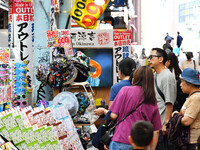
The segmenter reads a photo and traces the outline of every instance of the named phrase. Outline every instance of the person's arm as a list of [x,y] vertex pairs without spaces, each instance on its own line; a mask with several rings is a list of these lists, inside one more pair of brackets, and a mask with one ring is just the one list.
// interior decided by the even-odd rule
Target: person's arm
[[159,136],[159,130],[155,130],[157,131],[154,131],[153,139],[153,143],[150,147],[150,150],[155,150],[156,148]]
[[184,68],[184,62],[182,62],[181,65],[181,69],[183,72]]
[[108,108],[110,107],[113,102],[114,101],[109,101]]
[[[94,114],[97,115],[101,116],[102,115],[104,114],[105,116],[109,110],[108,110],[104,108],[100,108],[102,107],[99,108],[94,110]],[[118,115],[112,112],[110,116],[112,120],[113,118],[113,120],[117,119]]]
[[166,124],[169,120],[171,117],[173,109],[173,105],[170,103],[166,103],[166,107],[165,116],[164,123],[162,127],[162,131],[165,136],[166,133]]
[[190,126],[194,121],[194,119],[190,117],[186,116],[182,116],[184,117],[181,119],[181,124],[184,126]]

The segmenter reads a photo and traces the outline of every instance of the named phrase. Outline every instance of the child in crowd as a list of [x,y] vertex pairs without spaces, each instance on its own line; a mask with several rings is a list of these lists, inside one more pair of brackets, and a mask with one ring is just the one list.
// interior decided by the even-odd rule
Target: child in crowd
[[119,62],[119,72],[118,72],[120,80],[121,80],[120,82],[116,84],[111,87],[109,102],[109,107],[112,104],[116,96],[121,89],[122,87],[127,86],[131,86],[132,81],[132,77],[136,68],[136,62],[131,58],[125,58]]
[[135,150],[144,150],[150,145],[153,143],[153,135],[154,129],[153,125],[150,122],[142,120],[141,121],[137,121],[133,126],[131,132],[131,136],[129,136],[129,140],[134,149]]

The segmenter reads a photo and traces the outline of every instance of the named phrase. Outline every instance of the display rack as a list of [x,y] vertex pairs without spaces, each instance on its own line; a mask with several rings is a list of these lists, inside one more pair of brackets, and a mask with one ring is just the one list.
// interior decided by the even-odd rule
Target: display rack
[[94,92],[90,84],[88,83],[90,82],[73,82],[73,84],[72,82],[70,86],[73,87],[78,87],[82,86],[84,89],[87,95],[90,96],[88,94],[87,87],[89,87],[93,95],[94,95]]

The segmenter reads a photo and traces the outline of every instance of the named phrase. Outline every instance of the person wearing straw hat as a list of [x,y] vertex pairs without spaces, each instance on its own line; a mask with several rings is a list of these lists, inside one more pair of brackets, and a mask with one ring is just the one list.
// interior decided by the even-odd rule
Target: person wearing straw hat
[[[183,92],[189,94],[189,96],[188,98],[181,109],[180,114],[184,115],[181,121],[182,126],[190,126],[190,141],[187,145],[187,150],[196,150],[196,148],[197,140],[200,135],[200,92],[200,72],[194,69],[190,68],[185,68],[187,69],[184,69],[181,75],[181,88]],[[172,116],[176,113],[180,113],[176,111],[174,112],[173,112]]]

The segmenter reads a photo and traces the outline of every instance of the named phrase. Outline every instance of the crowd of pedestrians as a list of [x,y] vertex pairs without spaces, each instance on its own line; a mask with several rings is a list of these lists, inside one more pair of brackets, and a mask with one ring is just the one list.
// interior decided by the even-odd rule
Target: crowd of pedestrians
[[[110,105],[109,110],[112,112],[110,117],[114,120],[119,121],[135,108],[138,108],[115,128],[114,135],[110,144],[105,147],[106,149],[115,150],[143,149],[158,150],[173,150],[177,149],[190,150],[195,150],[199,148],[200,134],[200,78],[198,68],[198,64],[194,65],[183,65],[187,63],[183,62],[181,69],[178,64],[178,57],[171,51],[167,51],[160,48],[154,48],[150,51],[150,55],[146,58],[148,61],[148,66],[141,66],[136,69],[136,63],[130,58],[125,59],[119,63],[119,71],[121,82],[111,87],[110,100]],[[109,111],[104,108],[99,108],[94,111],[97,115],[105,114]],[[188,63],[189,62],[193,62],[191,53],[186,53]],[[169,37],[165,37],[170,44]],[[178,43],[179,48],[182,43]]]

